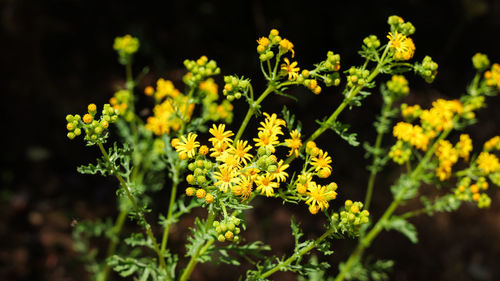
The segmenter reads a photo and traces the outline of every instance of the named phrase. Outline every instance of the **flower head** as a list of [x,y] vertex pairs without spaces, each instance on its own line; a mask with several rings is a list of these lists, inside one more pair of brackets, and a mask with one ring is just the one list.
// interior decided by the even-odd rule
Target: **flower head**
[[269,173],[265,173],[267,174],[257,176],[255,182],[257,186],[256,190],[261,192],[259,193],[261,194],[265,194],[266,197],[270,197],[274,195],[274,188],[278,188],[279,186],[278,182],[273,181],[274,179],[274,175]]
[[317,212],[318,208],[322,210],[327,209],[329,205],[328,201],[336,198],[337,193],[329,188],[326,188],[330,186],[322,186],[312,181],[309,185],[307,195],[310,197],[306,200],[306,204],[310,206],[309,210],[313,213]]
[[288,80],[293,81],[295,81],[298,77],[298,73],[300,70],[300,68],[299,67],[295,67],[297,66],[297,62],[296,61],[292,63],[287,59],[289,58],[284,58],[285,63],[283,64],[281,64],[281,70],[284,75],[288,75]]
[[482,170],[484,173],[488,174],[500,171],[500,165],[499,160],[496,156],[496,155],[486,152],[481,152],[476,161],[477,161],[478,168]]
[[218,181],[213,184],[216,186],[218,186],[220,191],[227,192],[228,189],[232,189],[232,186],[237,183],[238,183],[239,179],[235,176],[237,176],[237,172],[232,168],[228,166],[222,165],[224,166],[219,166],[219,172],[214,172],[214,178]]
[[403,34],[396,31],[393,35],[390,31],[387,37],[389,40],[389,48],[395,51],[394,56],[395,60],[408,60],[412,58],[414,54],[415,50],[415,46],[411,38],[407,37]]
[[284,182],[288,176],[288,172],[287,174],[285,171],[289,166],[289,164],[284,164],[284,162],[285,161],[281,160],[277,163],[277,167],[276,170],[273,174],[275,178],[276,178],[278,182]]
[[320,149],[318,155],[313,157],[312,156],[312,160],[311,165],[314,167],[315,171],[319,171],[323,169],[326,169],[331,171],[332,168],[331,168],[330,164],[332,161],[331,157],[327,154],[329,153]]
[[289,154],[287,156],[295,155],[295,157],[298,157],[300,148],[302,146],[302,142],[300,138],[301,137],[301,133],[296,130],[294,130],[290,132],[290,139],[285,139],[285,142],[286,146],[290,148]]
[[248,145],[248,141],[238,140],[235,144],[231,145],[229,149],[228,150],[229,153],[233,155],[237,158],[239,162],[241,162],[245,165],[247,165],[247,161],[249,161],[252,159],[253,155],[247,152],[253,147],[250,145]]
[[189,158],[193,158],[194,157],[196,152],[196,148],[200,146],[199,142],[197,140],[196,142],[197,135],[191,132],[187,135],[187,139],[184,135],[180,137],[180,142],[177,144],[175,148],[179,155],[184,154]]
[[214,123],[213,126],[208,132],[214,136],[208,140],[212,142],[212,143],[214,147],[217,146],[221,145],[222,143],[226,143],[228,144],[232,142],[232,139],[229,138],[235,134],[231,131],[225,131],[225,124],[219,124],[217,127]]
[[289,51],[292,53],[292,58],[293,58],[295,53],[293,49],[294,47],[293,43],[291,42],[287,39],[282,39],[280,42],[280,50],[284,52],[285,53]]

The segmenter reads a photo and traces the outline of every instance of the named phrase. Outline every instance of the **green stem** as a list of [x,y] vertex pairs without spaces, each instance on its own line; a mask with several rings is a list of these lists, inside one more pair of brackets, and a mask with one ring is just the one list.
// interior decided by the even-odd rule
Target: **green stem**
[[181,128],[179,132],[179,134],[181,137],[184,133],[185,128],[188,120],[187,119],[188,112],[189,108],[190,100],[191,100],[194,93],[195,88],[193,87],[192,87],[189,92],[188,95],[186,102],[184,113],[180,112],[180,113],[184,115],[184,116],[181,117],[182,123]]
[[271,93],[273,92],[275,88],[273,85],[269,85],[267,88],[256,101],[251,104],[243,121],[234,139],[233,143],[235,143],[239,140],[243,133],[251,118],[255,112],[255,110],[260,103]]
[[[206,252],[214,242],[214,239],[210,239],[204,244],[200,244],[193,255],[190,259],[179,280],[182,281],[187,281],[191,274],[198,262],[198,258]],[[209,210],[207,219],[205,224],[205,228],[206,228],[212,224],[214,220],[215,214]]]
[[[129,62],[125,65],[126,69],[126,80],[127,84],[131,82],[133,82],[132,67],[132,66],[131,62]],[[128,85],[126,85],[128,89],[129,89]]]
[[[377,151],[380,149],[383,137],[385,130],[378,130],[378,132],[375,144],[373,161],[372,162],[372,168],[368,182],[366,196],[365,194],[364,207],[368,211],[371,202],[376,176],[379,170],[375,168],[376,162],[380,160],[380,155]],[[380,122],[381,126],[385,126],[384,124],[387,120],[387,111],[392,107],[392,102],[387,102],[382,109]]]
[[262,274],[260,277],[265,278],[273,274],[283,268],[289,265],[296,260],[316,247],[324,240],[329,236],[336,230],[332,228],[333,229],[329,229],[321,236],[312,243],[298,252],[289,257],[289,258],[282,263],[277,264],[276,266]]
[[[113,255],[114,255],[119,239],[119,235],[120,233],[128,213],[128,210],[125,208],[121,210],[113,228],[113,232],[115,236],[110,240],[106,256],[106,259]],[[107,262],[106,262],[103,270],[99,276],[97,281],[106,281],[109,274],[111,268]]]
[[168,210],[166,223],[162,239],[161,246],[160,250],[162,254],[165,252],[166,247],[168,239],[171,222],[172,215],[173,213],[173,209],[175,202],[177,190],[179,182],[178,178],[175,174],[173,181],[170,197],[169,207]]
[[[101,143],[97,143],[102,153],[106,160],[110,165],[113,173],[120,183],[126,195],[132,204],[135,210],[139,216],[147,235],[152,241],[153,247],[158,256],[161,268],[166,268],[166,264],[155,237],[153,233],[150,225],[147,221],[145,217],[144,213],[138,205],[135,199],[131,193],[128,185],[123,178],[116,169],[110,159],[108,154]],[[169,279],[171,279],[169,275]]]

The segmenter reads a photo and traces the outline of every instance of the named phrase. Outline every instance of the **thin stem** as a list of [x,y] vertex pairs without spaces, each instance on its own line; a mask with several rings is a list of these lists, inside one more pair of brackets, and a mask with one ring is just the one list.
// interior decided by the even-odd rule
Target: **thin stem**
[[160,249],[162,255],[165,251],[168,239],[171,222],[173,212],[173,208],[175,204],[176,195],[179,182],[178,177],[174,176],[170,197],[169,208],[168,208],[166,224],[165,226]]
[[271,93],[272,93],[275,88],[273,85],[268,85],[267,89],[266,89],[256,101],[251,104],[243,121],[235,137],[233,142],[235,143],[239,140],[255,111],[255,110],[260,103]]
[[[128,185],[123,178],[118,172],[111,161],[108,154],[101,143],[97,143],[102,153],[106,160],[110,165],[113,173],[120,183],[126,195],[132,204],[135,210],[139,216],[147,235],[152,241],[153,247],[158,256],[161,268],[166,268],[166,264],[163,256],[160,250],[157,242],[150,225],[147,221],[145,217],[144,213],[138,205],[135,199],[131,193]],[[170,280],[172,277],[168,276]],[[166,274],[168,275],[168,270]]]
[[[193,255],[190,259],[179,280],[182,281],[187,281],[191,274],[198,262],[198,258],[206,252],[214,242],[214,240],[213,239],[209,239],[206,243],[207,244],[200,244]],[[209,210],[208,212],[208,216],[205,224],[205,228],[206,228],[212,224],[214,220],[215,214]]]
[[188,94],[188,95],[184,109],[184,113],[182,112],[179,113],[184,115],[181,117],[182,123],[181,128],[179,132],[179,134],[181,137],[184,133],[187,122],[188,121],[187,118],[189,108],[190,100],[191,100],[194,93],[195,88],[193,87],[192,86]]
[[[125,65],[126,69],[126,80],[127,84],[134,81],[133,80],[132,69],[132,65],[130,61]],[[128,85],[127,86],[127,88],[129,88]]]
[[[114,255],[119,239],[119,235],[120,233],[128,213],[128,210],[129,209],[125,208],[121,210],[113,228],[113,232],[115,236],[114,238],[110,240],[106,256],[106,259],[113,255]],[[105,266],[98,278],[99,281],[106,281],[109,274],[111,267],[107,264],[109,263],[105,263]]]
[[[375,166],[377,162],[378,162],[380,158],[380,154],[378,152],[381,146],[382,140],[386,130],[378,130],[378,132],[375,144],[374,153],[372,164],[372,168],[368,182],[366,196],[365,194],[364,207],[368,211],[371,202],[373,191],[375,181],[378,170]],[[382,109],[380,123],[383,127],[388,118],[386,112],[392,107],[392,102],[387,102]]]
[[272,71],[271,64],[270,65],[270,60],[267,60],[267,65],[269,73],[269,75],[273,81],[275,79],[274,74]]
[[265,76],[266,80],[270,80],[270,78],[265,71],[264,68],[262,61],[260,61],[260,67],[263,74]]
[[265,278],[273,274],[282,268],[287,266],[302,256],[316,247],[324,240],[329,236],[336,230],[332,228],[330,229],[329,229],[321,236],[312,243],[300,251],[294,254],[282,263],[280,263],[273,268],[267,271],[260,276],[261,278]]

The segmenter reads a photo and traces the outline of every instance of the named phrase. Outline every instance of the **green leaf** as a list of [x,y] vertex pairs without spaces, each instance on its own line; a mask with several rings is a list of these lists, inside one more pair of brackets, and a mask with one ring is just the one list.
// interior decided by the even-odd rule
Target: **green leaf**
[[387,230],[395,230],[400,232],[403,234],[414,244],[418,242],[417,231],[414,225],[410,223],[406,220],[400,217],[393,217],[385,226],[386,231]]
[[341,123],[342,122],[337,121],[329,122],[316,120],[316,121],[320,126],[325,127],[332,130],[337,133],[340,137],[346,141],[352,146],[358,146],[359,144],[356,137],[357,137],[357,133],[348,133],[348,128],[349,130],[350,125]]

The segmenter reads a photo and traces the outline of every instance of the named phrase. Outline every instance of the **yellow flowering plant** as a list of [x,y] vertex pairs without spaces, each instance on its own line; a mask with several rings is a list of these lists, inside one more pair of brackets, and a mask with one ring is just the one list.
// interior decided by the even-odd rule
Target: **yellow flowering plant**
[[[491,63],[484,54],[476,54],[472,60],[477,73],[467,91],[459,100],[435,100],[430,108],[400,102],[410,93],[409,83],[403,74],[413,72],[429,83],[436,77],[438,65],[428,55],[420,62],[412,62],[416,47],[410,36],[415,32],[414,26],[397,15],[388,18],[390,29],[384,40],[370,34],[364,39],[360,52],[364,64],[341,69],[340,55],[328,50],[325,59],[309,69],[299,64],[294,44],[274,29],[256,41],[260,69],[268,84],[258,96],[254,90],[250,79],[233,75],[224,77],[221,96],[215,77],[222,72],[216,62],[203,56],[196,60],[185,60],[184,90],[178,89],[172,81],[159,78],[154,86],[144,87],[144,97],[153,104],[149,116],[143,119],[134,108],[139,97],[138,80],[132,73],[133,56],[139,49],[139,40],[129,35],[116,38],[114,48],[126,70],[126,85],[114,94],[99,116],[97,106],[90,103],[86,115],[67,115],[67,138],[73,139],[84,133],[86,144],[99,147],[102,156],[96,163],[77,168],[80,173],[114,176],[118,180],[117,199],[118,217],[113,221],[87,221],[76,225],[74,233],[75,249],[80,252],[95,280],[109,280],[111,269],[123,277],[133,276],[135,280],[189,280],[198,263],[226,263],[238,266],[245,260],[252,265],[239,280],[267,280],[278,271],[291,271],[304,276],[313,271],[323,271],[333,264],[304,259],[315,249],[326,255],[333,254],[334,240],[349,237],[358,243],[347,260],[339,264],[335,280],[383,280],[393,263],[381,260],[371,264],[363,260],[363,254],[382,231],[397,230],[414,242],[418,242],[416,229],[408,220],[414,216],[456,210],[461,204],[468,203],[484,208],[491,204],[488,186],[500,186],[499,136],[493,136],[477,152],[469,135],[464,133],[456,137],[453,133],[475,123],[476,112],[486,105],[486,96],[495,96],[500,88],[500,65]],[[349,132],[349,126],[336,120],[345,109],[361,106],[364,99],[378,83],[383,104],[375,125],[377,136],[373,144],[363,143],[367,158],[371,161],[364,201],[334,201],[343,191],[343,184],[333,180],[335,152],[322,149],[316,138],[330,130],[355,147],[359,146],[356,133]],[[252,241],[245,236],[247,211],[258,196],[263,199],[276,198],[287,204],[301,204],[309,215],[323,216],[324,233],[314,239],[305,238],[299,223],[292,220],[291,226],[296,248],[290,256],[274,257],[265,241]],[[317,121],[318,127],[311,135],[303,136],[301,124],[286,107],[280,113],[264,112],[261,104],[272,94],[296,99],[288,89],[293,86],[302,86],[317,95],[335,86],[343,86],[341,103],[322,119]],[[390,161],[402,166],[402,173],[390,188],[393,195],[388,207],[380,217],[372,217],[370,208],[377,175],[389,166]],[[195,208],[202,208],[205,214],[196,218],[188,236],[185,252],[176,253],[169,243],[171,227],[180,227],[179,219]],[[242,98],[249,106],[241,124],[231,124],[235,111],[231,102]],[[427,198],[419,191],[423,183],[442,187],[445,191],[439,197]],[[399,207],[416,198],[421,200],[423,207],[405,213],[397,212]],[[107,250],[98,249],[89,243],[94,235],[109,239]],[[120,141],[106,147],[111,125],[115,123]],[[125,232],[123,226],[128,217],[141,228]],[[170,199],[153,200],[159,190],[169,189]],[[246,130],[250,122],[258,122],[258,129],[252,133]],[[375,80],[379,76],[388,77],[386,82]],[[383,146],[384,136],[393,145]]]

